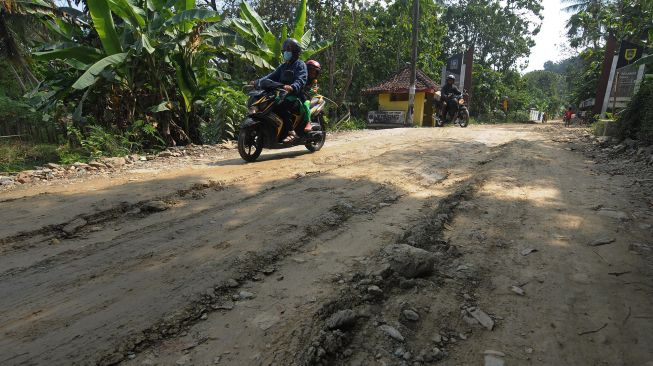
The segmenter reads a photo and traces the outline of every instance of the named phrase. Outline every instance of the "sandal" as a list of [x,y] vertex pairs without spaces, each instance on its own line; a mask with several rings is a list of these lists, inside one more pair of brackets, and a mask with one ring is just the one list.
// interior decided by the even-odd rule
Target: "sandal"
[[290,144],[294,142],[297,138],[297,136],[295,132],[294,131],[290,131],[288,135],[283,141],[284,144]]

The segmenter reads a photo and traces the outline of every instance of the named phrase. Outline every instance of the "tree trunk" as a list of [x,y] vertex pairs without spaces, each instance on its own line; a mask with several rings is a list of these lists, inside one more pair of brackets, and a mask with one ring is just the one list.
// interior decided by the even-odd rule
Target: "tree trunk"
[[353,61],[350,66],[348,77],[343,86],[340,101],[339,99],[338,104],[340,104],[344,101],[345,101],[347,96],[348,90],[351,85],[353,78],[355,63],[355,61]]
[[25,93],[26,91],[26,87],[20,76],[10,61],[8,64],[10,68],[16,79],[21,87],[22,93]]

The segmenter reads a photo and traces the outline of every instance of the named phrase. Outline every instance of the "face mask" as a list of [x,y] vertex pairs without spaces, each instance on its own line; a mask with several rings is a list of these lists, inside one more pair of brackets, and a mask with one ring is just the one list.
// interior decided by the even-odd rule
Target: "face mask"
[[292,52],[288,51],[284,51],[286,52],[283,52],[283,57],[285,61],[289,61],[291,60],[293,55]]

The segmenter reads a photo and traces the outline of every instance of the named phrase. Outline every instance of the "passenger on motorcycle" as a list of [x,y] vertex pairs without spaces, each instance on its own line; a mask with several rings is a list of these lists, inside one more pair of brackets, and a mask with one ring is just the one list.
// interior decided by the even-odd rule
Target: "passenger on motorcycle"
[[306,120],[307,124],[305,125],[304,132],[309,132],[312,130],[311,119],[311,100],[314,96],[318,94],[318,81],[317,79],[321,71],[321,66],[318,61],[312,60],[308,60],[306,63],[308,74],[307,82],[303,90],[304,104],[304,110],[306,114]]
[[284,41],[282,48],[284,62],[276,70],[264,77],[254,82],[256,86],[262,79],[267,79],[284,84],[284,88],[288,93],[287,99],[275,109],[277,113],[284,121],[282,136],[288,136],[282,141],[285,143],[291,143],[299,137],[293,129],[291,118],[292,114],[291,110],[296,109],[298,104],[297,101],[303,102],[302,91],[307,82],[307,68],[305,63],[298,59],[302,50],[298,41],[292,38],[289,38]]
[[446,120],[446,113],[449,108],[457,108],[456,100],[452,97],[458,97],[462,95],[462,92],[454,85],[455,79],[455,75],[448,75],[446,79],[446,83],[441,89],[441,97],[442,99],[441,104],[442,116],[443,120]]

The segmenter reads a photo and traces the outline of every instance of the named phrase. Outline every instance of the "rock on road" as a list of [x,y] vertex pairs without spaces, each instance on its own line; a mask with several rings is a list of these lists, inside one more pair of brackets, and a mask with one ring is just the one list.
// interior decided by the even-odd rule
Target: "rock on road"
[[[557,126],[504,125],[460,128],[363,131],[331,135],[322,151],[312,154],[299,148],[280,152],[265,151],[259,162],[245,165],[233,149],[192,159],[169,157],[146,167],[127,168],[114,176],[55,181],[47,185],[24,185],[0,194],[0,365],[168,365],[415,364],[480,365],[489,358],[510,364],[540,365],[569,364],[643,365],[653,361],[653,268],[651,258],[653,213],[644,192],[653,180],[641,172],[608,174],[584,152],[578,135]],[[413,248],[400,256],[387,248]],[[412,253],[425,253],[406,259]]]

